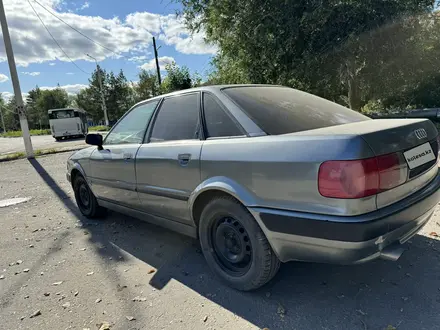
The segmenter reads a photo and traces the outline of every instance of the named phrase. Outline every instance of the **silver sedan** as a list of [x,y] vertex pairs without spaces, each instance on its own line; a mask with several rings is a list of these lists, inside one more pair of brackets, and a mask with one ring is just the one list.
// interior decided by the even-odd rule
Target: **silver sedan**
[[104,139],[99,134],[89,134],[85,140],[93,146],[75,153],[67,162],[67,176],[72,184],[79,209],[87,217],[102,217],[108,208],[142,219],[199,239],[206,259],[211,269],[226,283],[239,290],[252,290],[264,285],[277,274],[280,263],[294,260],[343,264],[360,263],[380,257],[395,260],[402,254],[401,245],[418,232],[431,216],[440,198],[440,179],[437,162],[438,132],[429,120],[409,119],[393,119],[373,120],[359,113],[318,97],[286,87],[262,85],[229,85],[196,88],[160,96],[138,103],[123,116]]

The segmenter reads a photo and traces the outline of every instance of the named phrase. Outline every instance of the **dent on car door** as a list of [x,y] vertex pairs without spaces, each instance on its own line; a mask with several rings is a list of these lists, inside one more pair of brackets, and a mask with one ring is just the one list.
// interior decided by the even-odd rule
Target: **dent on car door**
[[200,157],[202,142],[199,137],[200,133],[200,93],[191,93],[165,98],[162,103],[150,132],[150,136],[146,143],[141,146],[138,152],[136,162],[137,188],[143,209],[149,213],[184,223],[191,224],[191,219],[188,207],[188,199],[190,194],[200,182]]
[[97,198],[106,200],[132,207],[138,207],[140,203],[136,190],[135,156],[143,140],[146,128],[159,101],[152,101],[137,106],[130,111],[120,120],[106,137],[102,150],[95,150],[90,157],[90,170],[91,174],[89,178],[92,188]]

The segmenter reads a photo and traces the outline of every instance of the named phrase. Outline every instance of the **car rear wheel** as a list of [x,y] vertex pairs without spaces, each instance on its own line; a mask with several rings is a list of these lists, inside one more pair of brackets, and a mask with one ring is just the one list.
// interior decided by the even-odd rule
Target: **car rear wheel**
[[253,217],[244,206],[231,197],[220,197],[212,200],[206,205],[201,215],[199,229],[199,236],[203,252],[209,266],[217,276],[233,288],[244,291],[254,290],[264,285],[275,276],[281,263],[270,246],[268,241],[261,229]]
[[89,218],[94,218],[103,217],[106,213],[106,209],[100,206],[99,205],[96,199],[83,176],[78,174],[74,180],[74,185],[73,185],[76,202],[81,213],[85,216]]

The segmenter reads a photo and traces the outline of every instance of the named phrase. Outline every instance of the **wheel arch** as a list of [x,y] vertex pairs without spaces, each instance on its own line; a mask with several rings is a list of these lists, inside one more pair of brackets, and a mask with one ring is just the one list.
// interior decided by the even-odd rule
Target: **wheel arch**
[[200,216],[205,205],[214,198],[224,196],[232,197],[246,207],[256,205],[256,197],[247,189],[235,181],[225,177],[214,177],[206,180],[198,186],[190,196],[189,201],[190,214],[195,225],[198,227]]
[[75,179],[78,175],[82,175],[87,181],[85,173],[83,169],[80,165],[80,164],[76,162],[75,161],[70,169],[70,175],[71,179],[70,179],[72,187],[75,181]]

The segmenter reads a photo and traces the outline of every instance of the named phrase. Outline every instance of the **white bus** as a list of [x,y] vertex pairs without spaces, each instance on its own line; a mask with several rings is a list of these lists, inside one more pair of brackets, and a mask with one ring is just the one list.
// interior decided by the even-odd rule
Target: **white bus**
[[72,137],[86,136],[88,132],[88,127],[86,113],[83,109],[69,108],[63,108],[61,109],[52,109],[48,110],[49,122],[51,128],[52,136],[58,141],[63,138]]

